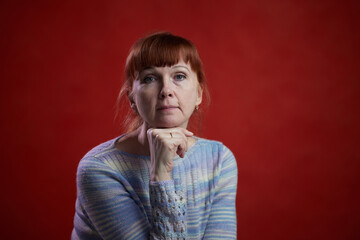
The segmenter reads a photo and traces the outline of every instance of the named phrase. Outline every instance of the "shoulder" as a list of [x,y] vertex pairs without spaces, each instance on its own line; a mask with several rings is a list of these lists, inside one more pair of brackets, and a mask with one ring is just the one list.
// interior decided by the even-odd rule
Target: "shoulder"
[[223,143],[219,141],[206,139],[202,138],[197,138],[197,142],[196,142],[193,154],[190,158],[194,157],[203,166],[207,169],[210,169],[215,176],[223,178],[228,178],[233,180],[230,181],[236,182],[237,177],[237,162],[234,155],[230,149]]
[[79,190],[83,190],[89,188],[96,188],[103,185],[105,182],[120,181],[122,178],[116,168],[116,161],[120,159],[118,155],[117,150],[114,146],[114,144],[117,138],[113,138],[94,147],[83,156],[78,165],[76,174],[77,184]]
[[219,141],[215,140],[206,139],[204,138],[196,137],[197,140],[195,146],[197,146],[200,150],[208,152],[214,154],[221,154],[230,153],[232,154],[231,150],[223,143]]
[[116,141],[119,137],[116,137],[116,138],[109,140],[98,145],[94,147],[89,151],[85,154],[83,158],[95,157],[96,158],[101,158],[101,157],[114,151],[115,149],[114,145]]
[[118,137],[111,139],[100,144],[94,147],[85,154],[80,161],[78,167],[78,173],[83,172],[88,169],[93,169],[106,168],[110,167],[109,165],[109,161],[116,159],[117,159],[117,150],[114,145],[114,144],[119,137]]
[[219,141],[202,138],[196,137],[197,140],[194,146],[190,151],[197,155],[201,155],[202,156],[208,160],[211,159],[219,164],[220,164],[224,161],[229,161],[236,162],[235,157],[231,150],[223,143]]

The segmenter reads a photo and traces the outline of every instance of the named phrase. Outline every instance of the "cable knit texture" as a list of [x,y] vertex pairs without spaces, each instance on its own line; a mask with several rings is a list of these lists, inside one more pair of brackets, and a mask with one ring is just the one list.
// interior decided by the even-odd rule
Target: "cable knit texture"
[[229,149],[220,142],[197,138],[195,144],[189,149],[184,158],[174,157],[174,167],[171,173],[172,181],[154,182],[150,181],[150,157],[126,153],[115,148],[116,138],[96,147],[87,153],[79,163],[77,175],[77,192],[76,209],[71,240],[126,239],[236,239],[236,215],[235,202],[237,183],[237,167],[235,158]]

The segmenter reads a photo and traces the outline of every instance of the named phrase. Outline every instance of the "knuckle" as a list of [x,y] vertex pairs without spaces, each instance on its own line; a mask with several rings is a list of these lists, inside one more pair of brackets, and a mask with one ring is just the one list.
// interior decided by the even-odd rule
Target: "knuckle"
[[150,136],[152,135],[153,131],[152,127],[151,129],[150,127],[147,131],[147,135]]
[[151,135],[153,138],[157,138],[161,135],[159,133],[156,129],[152,129],[151,134]]
[[157,140],[159,140],[163,142],[164,140],[164,139],[163,135],[156,134],[155,136]]

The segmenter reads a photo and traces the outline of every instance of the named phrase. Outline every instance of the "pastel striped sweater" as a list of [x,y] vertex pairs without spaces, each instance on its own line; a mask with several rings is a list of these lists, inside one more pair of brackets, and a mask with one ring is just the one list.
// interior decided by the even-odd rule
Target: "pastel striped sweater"
[[189,149],[184,158],[174,157],[174,165],[171,175],[173,180],[161,182],[150,182],[150,157],[126,153],[115,148],[115,143],[118,137],[99,145],[87,153],[79,163],[77,175],[77,196],[74,223],[71,239],[94,240],[105,239],[236,239],[236,216],[235,203],[237,184],[237,168],[236,161],[231,151],[220,142],[197,138],[195,144]]

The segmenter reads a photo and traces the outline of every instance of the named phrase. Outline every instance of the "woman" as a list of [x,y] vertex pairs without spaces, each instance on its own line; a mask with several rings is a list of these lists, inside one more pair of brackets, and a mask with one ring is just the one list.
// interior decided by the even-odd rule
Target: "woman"
[[77,176],[78,194],[72,239],[211,239],[236,238],[236,219],[235,202],[237,183],[237,168],[234,156],[222,143],[196,137],[187,129],[190,118],[199,113],[199,106],[207,89],[200,58],[194,45],[186,39],[167,33],[157,33],[139,40],[132,48],[126,63],[126,80],[119,96],[127,96],[134,115],[130,117],[128,133],[99,145],[86,154],[79,164]]

